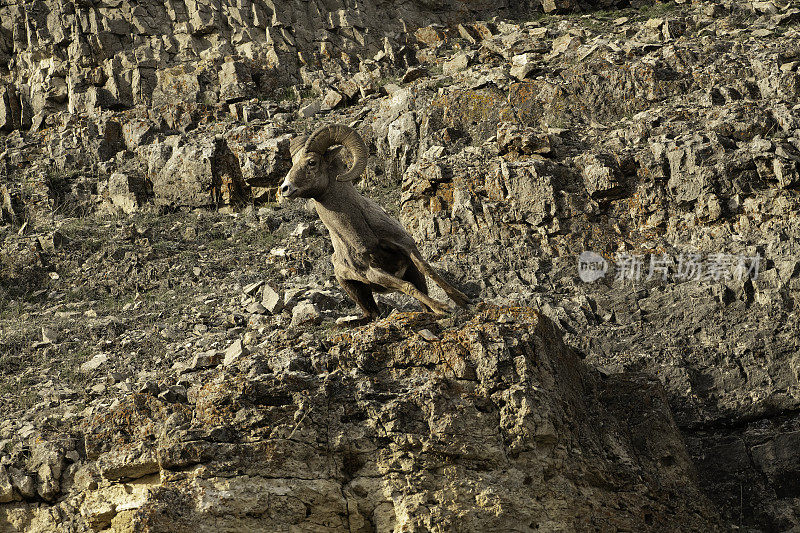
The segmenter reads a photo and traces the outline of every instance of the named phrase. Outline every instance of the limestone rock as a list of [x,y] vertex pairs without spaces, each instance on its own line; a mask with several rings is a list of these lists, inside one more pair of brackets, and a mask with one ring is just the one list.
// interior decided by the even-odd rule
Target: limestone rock
[[220,99],[228,103],[245,99],[251,97],[255,92],[255,87],[250,70],[244,63],[237,61],[228,61],[223,64],[219,75],[220,91]]
[[138,208],[141,202],[145,197],[145,185],[141,180],[134,176],[130,176],[122,173],[114,173],[109,178],[107,186],[108,197],[111,203],[116,207],[129,214],[135,212]]
[[0,503],[6,503],[12,501],[14,498],[14,491],[12,483],[7,470],[4,465],[0,465]]
[[292,319],[291,326],[293,327],[305,324],[315,323],[320,320],[321,316],[315,304],[309,301],[305,301],[295,305],[292,309]]
[[172,205],[193,207],[236,204],[243,201],[247,193],[247,188],[243,181],[241,171],[228,145],[223,141],[199,139],[193,143],[180,146],[174,149],[171,156],[162,169],[153,179],[153,190],[156,205]]

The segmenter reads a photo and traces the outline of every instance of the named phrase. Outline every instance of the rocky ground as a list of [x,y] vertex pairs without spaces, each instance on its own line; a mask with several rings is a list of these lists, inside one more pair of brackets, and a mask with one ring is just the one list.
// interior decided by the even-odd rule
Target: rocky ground
[[[0,531],[519,531],[708,530],[788,531],[800,528],[800,321],[797,317],[800,160],[800,8],[779,0],[589,5],[575,2],[433,4],[217,2],[0,2],[0,462]],[[288,143],[293,136],[334,121],[352,124],[365,138],[372,154],[360,187],[404,223],[429,259],[477,302],[441,320],[424,314],[405,296],[381,296],[385,317],[373,326],[339,329],[335,319],[357,312],[333,280],[327,231],[302,202],[276,203],[275,188],[289,168]],[[578,257],[591,250],[606,274],[591,283],[580,277]]]

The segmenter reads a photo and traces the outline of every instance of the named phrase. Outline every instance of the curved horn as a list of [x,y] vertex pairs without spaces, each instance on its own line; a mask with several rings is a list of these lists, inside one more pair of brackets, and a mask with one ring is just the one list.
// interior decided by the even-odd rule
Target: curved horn
[[356,179],[362,174],[366,167],[368,156],[368,150],[363,140],[357,131],[345,125],[337,124],[318,128],[307,140],[305,149],[322,154],[331,146],[340,144],[349,151],[353,159],[350,169],[336,177],[337,181],[350,181]]
[[290,156],[293,157],[305,144],[308,137],[305,135],[293,138],[290,143]]

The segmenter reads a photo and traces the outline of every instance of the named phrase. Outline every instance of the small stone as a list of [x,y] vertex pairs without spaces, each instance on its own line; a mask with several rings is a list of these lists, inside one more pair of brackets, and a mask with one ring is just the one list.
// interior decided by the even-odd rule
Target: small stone
[[249,304],[246,309],[248,313],[253,314],[264,314],[267,310],[265,306],[258,302],[254,302]]
[[109,177],[107,190],[109,199],[113,205],[128,214],[135,212],[138,208],[139,204],[137,194],[143,186],[137,178],[123,173],[114,173]]
[[244,334],[242,342],[246,346],[252,346],[257,344],[259,336],[255,331],[248,331]]
[[532,63],[528,63],[523,65],[516,65],[511,68],[509,72],[511,76],[519,80],[523,80],[530,74],[536,70],[536,66]]
[[452,75],[465,69],[469,66],[470,58],[465,52],[460,52],[455,55],[449,60],[444,63],[443,68],[443,73],[446,75]]
[[284,294],[284,309],[290,309],[294,307],[301,299],[303,299],[307,289],[303,287],[295,287],[286,290]]
[[320,103],[318,101],[314,101],[302,107],[298,111],[298,115],[302,118],[309,118],[315,115],[320,111],[321,107]]
[[360,93],[359,85],[350,79],[347,79],[338,84],[338,88],[340,92],[346,96],[350,101],[356,101]]
[[21,470],[10,466],[9,470],[10,478],[13,486],[20,494],[24,498],[29,499],[35,497],[35,484],[33,478]]
[[47,343],[53,344],[58,342],[58,331],[52,328],[45,326],[41,328],[42,342]]
[[580,38],[569,34],[566,34],[553,40],[552,49],[550,56],[550,59],[558,55],[566,52],[575,50],[580,46],[581,42]]
[[412,82],[429,75],[428,70],[423,67],[411,67],[407,69],[402,78],[402,83],[408,83]]
[[14,491],[12,483],[9,475],[4,465],[0,464],[0,503],[6,503],[12,501],[14,496]]
[[334,109],[339,106],[343,104],[345,99],[342,94],[332,89],[325,94],[321,106],[321,110],[329,110]]
[[269,285],[265,284],[262,290],[262,299],[261,303],[268,312],[273,315],[279,313],[283,308],[283,300],[279,292]]
[[321,317],[317,307],[312,303],[304,300],[294,307],[292,311],[292,317],[291,326],[293,327],[304,324],[318,323]]
[[401,86],[397,84],[393,83],[388,83],[382,87],[383,92],[388,96],[392,96],[399,92],[403,90]]
[[248,295],[251,296],[257,292],[261,287],[264,283],[263,281],[258,281],[247,285],[243,288],[243,292]]
[[173,385],[162,391],[158,396],[158,398],[168,403],[183,403],[187,401],[187,393],[186,388],[180,385]]
[[462,24],[458,24],[457,29],[460,36],[467,41],[472,44],[477,44],[479,35],[478,37],[477,31]]
[[139,388],[138,392],[142,394],[150,394],[156,397],[160,391],[160,388],[157,382],[152,380],[148,380]]
[[428,329],[423,329],[417,332],[417,334],[425,340],[429,342],[434,342],[440,340],[440,338]]
[[171,368],[175,373],[179,374],[183,374],[192,371],[190,367],[190,362],[184,361],[176,361]]
[[189,365],[189,369],[194,370],[199,370],[214,367],[220,364],[222,361],[223,354],[215,350],[210,350],[196,354]]
[[756,1],[752,3],[753,9],[759,13],[768,14],[773,14],[777,13],[778,9],[775,4],[771,1]]
[[293,231],[291,235],[296,238],[307,238],[313,234],[313,227],[309,224],[304,222],[300,222]]
[[243,344],[241,339],[236,339],[225,351],[224,358],[223,362],[224,366],[229,366],[236,362],[241,357],[246,354]]
[[97,354],[91,359],[83,363],[80,368],[82,373],[89,373],[94,371],[107,362],[109,358],[107,354],[103,353]]
[[325,310],[331,310],[336,308],[341,301],[330,291],[324,290],[311,289],[304,294],[303,298],[309,300],[316,305],[318,309]]

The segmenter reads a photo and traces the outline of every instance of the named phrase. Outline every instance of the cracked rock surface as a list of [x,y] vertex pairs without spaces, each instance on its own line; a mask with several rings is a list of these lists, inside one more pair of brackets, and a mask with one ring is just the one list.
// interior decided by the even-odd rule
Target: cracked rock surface
[[[531,309],[490,307],[473,314],[436,321],[417,313],[401,313],[367,327],[318,340],[302,340],[290,335],[276,335],[269,350],[289,350],[298,370],[284,370],[270,361],[270,351],[257,352],[219,372],[207,371],[189,388],[183,401],[169,402],[145,393],[131,395],[81,420],[84,441],[41,450],[39,496],[54,499],[41,471],[53,471],[63,497],[51,505],[9,504],[2,509],[5,526],[27,531],[48,531],[64,516],[63,530],[100,529],[146,531],[343,531],[430,530],[505,531],[620,529],[709,530],[717,520],[712,507],[691,480],[695,473],[659,383],[641,374],[604,376],[583,364],[549,319]],[[79,449],[83,460],[70,463],[66,475],[58,476],[72,447]],[[438,340],[426,340],[417,333],[424,329]]]
[[[800,7],[784,0],[461,2],[119,1],[0,0],[0,531],[714,531],[792,531],[800,527],[800,359],[798,308],[800,233]],[[382,320],[365,328],[341,329],[336,322],[357,312],[333,279],[328,233],[308,204],[276,202],[276,188],[290,168],[290,139],[328,123],[353,124],[371,153],[358,187],[403,223],[432,264],[477,303],[442,320],[423,315],[411,299],[381,294]],[[577,258],[594,251],[591,282]]]

